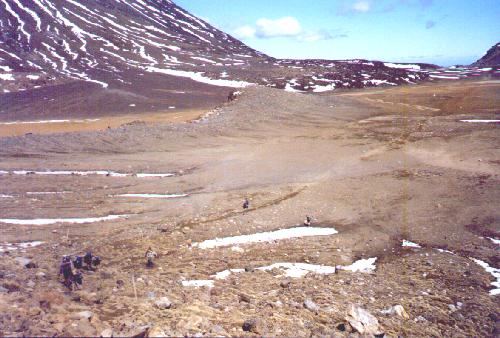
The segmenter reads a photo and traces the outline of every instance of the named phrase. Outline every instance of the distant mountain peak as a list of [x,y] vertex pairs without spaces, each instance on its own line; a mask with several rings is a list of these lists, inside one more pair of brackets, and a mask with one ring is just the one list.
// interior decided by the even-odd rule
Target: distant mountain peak
[[471,66],[480,67],[496,67],[500,66],[500,43],[497,43],[497,44],[493,46],[488,50],[484,56],[471,65]]

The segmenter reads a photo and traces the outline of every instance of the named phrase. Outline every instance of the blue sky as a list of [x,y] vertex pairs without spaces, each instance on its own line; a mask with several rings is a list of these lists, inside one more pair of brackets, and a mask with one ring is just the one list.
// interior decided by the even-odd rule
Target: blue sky
[[253,48],[275,57],[284,58],[313,58],[336,59],[361,58],[405,62],[427,62],[441,65],[468,64],[480,57],[493,45],[500,41],[500,0],[495,0],[174,0],[177,4],[196,15],[205,19],[215,26],[240,39]]

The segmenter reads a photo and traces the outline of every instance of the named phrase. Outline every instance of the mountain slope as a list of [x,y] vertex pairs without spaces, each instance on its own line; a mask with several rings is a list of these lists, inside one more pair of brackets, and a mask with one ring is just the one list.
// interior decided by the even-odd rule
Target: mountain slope
[[389,85],[411,84],[432,78],[437,66],[422,64],[405,64],[363,60],[281,60],[270,57],[253,49],[184,10],[169,0],[0,0],[0,120],[43,118],[74,115],[83,116],[97,116],[105,114],[124,114],[142,112],[163,112],[169,110],[204,109],[214,106],[226,98],[231,87],[243,87],[256,84],[292,91],[315,92]]
[[484,56],[471,65],[471,66],[478,67],[496,67],[500,66],[500,43],[497,43],[497,44],[490,48]]
[[36,1],[0,0],[0,21],[1,35],[0,62],[2,69],[25,72],[55,73],[70,78],[96,82],[105,87],[109,86],[106,80],[127,82],[126,69],[144,69],[158,65],[177,67],[181,63],[192,67],[201,66],[208,62],[227,66],[246,64],[248,58],[259,60],[266,57],[231,37],[188,13],[168,0],[158,1],[94,0],[88,1],[66,0],[42,0]]

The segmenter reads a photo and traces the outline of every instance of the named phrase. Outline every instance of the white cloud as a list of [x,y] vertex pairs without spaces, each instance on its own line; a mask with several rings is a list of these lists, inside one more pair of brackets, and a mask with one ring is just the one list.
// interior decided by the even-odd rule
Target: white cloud
[[297,37],[303,32],[302,28],[298,20],[293,17],[283,17],[275,20],[264,18],[257,19],[255,26],[245,25],[234,30],[233,33],[238,39],[260,38],[265,39],[279,37]]
[[279,19],[273,20],[265,18],[258,19],[256,25],[257,27],[256,36],[262,38],[285,37],[290,37],[297,36],[302,33],[302,28],[299,22],[296,18],[292,17],[284,17]]
[[371,10],[371,3],[370,1],[362,0],[354,3],[353,8],[354,11],[361,12],[367,12]]
[[298,20],[293,17],[284,17],[275,20],[264,18],[259,19],[254,26],[250,25],[245,25],[233,30],[233,35],[237,38],[243,40],[252,38],[267,39],[281,37],[286,37],[295,39],[302,42],[312,42],[340,37],[345,37],[345,35],[337,36],[332,36],[327,30],[309,31],[305,31]]
[[234,29],[233,35],[237,38],[242,40],[251,38],[255,37],[256,31],[256,29],[250,26],[246,25],[240,27],[235,30]]

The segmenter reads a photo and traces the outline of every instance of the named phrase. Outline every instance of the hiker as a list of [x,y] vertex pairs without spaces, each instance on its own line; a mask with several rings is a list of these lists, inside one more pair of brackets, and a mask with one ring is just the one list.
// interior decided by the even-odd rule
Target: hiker
[[78,286],[82,286],[83,282],[83,277],[81,272],[76,272],[78,273],[74,274],[71,280],[72,284],[74,284],[76,288],[81,288]]
[[249,209],[249,202],[248,198],[245,198],[245,200],[243,204],[243,209]]
[[87,270],[92,270],[92,257],[93,257],[91,252],[89,250],[85,255],[83,259],[83,260],[86,265]]
[[306,217],[306,218],[304,222],[304,226],[310,226],[312,222],[312,221],[311,217],[307,216]]
[[74,262],[73,260],[73,265],[75,269],[82,269],[83,267],[83,258],[80,256],[76,256]]
[[63,284],[67,287],[71,289],[72,282],[73,278],[73,272],[71,264],[71,260],[69,256],[64,256],[61,264],[60,267],[59,275],[63,275],[64,280]]
[[97,268],[97,266],[99,266],[101,262],[101,260],[99,256],[94,256],[92,259],[92,265]]
[[146,252],[145,257],[147,258],[147,262],[146,266],[150,268],[153,267],[154,263],[153,264],[153,259],[157,257],[157,253],[153,251],[151,247],[150,246]]

